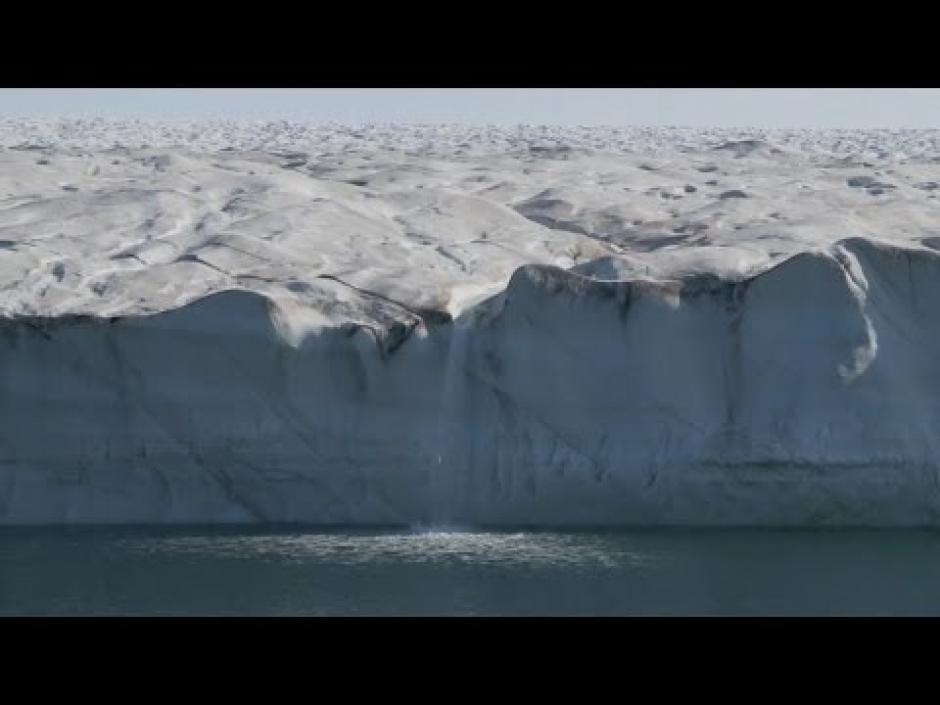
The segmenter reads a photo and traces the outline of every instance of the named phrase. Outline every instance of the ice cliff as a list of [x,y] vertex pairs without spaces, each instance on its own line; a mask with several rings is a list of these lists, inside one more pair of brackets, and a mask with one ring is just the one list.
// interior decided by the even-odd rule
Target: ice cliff
[[[47,145],[34,136],[48,126],[5,123],[0,133],[0,324],[0,522],[10,524],[108,522],[306,522],[330,524],[567,524],[932,525],[940,523],[940,337],[940,259],[932,133],[665,134],[553,131],[456,133],[372,128],[352,137],[338,127],[289,133],[286,147],[206,147],[193,132],[187,145],[80,146],[88,125],[72,125]],[[856,146],[857,158],[838,151],[846,139]]]

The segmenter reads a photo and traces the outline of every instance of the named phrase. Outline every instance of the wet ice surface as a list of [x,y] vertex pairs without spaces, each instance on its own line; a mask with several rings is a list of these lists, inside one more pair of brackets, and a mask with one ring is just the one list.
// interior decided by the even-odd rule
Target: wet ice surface
[[86,528],[69,530],[9,529],[0,533],[0,614],[113,615],[914,615],[940,614],[940,567],[934,559],[940,549],[940,533],[914,530],[865,531],[667,530],[593,532],[523,531],[494,532],[409,530],[317,532],[288,528],[275,531],[207,528],[149,529]]

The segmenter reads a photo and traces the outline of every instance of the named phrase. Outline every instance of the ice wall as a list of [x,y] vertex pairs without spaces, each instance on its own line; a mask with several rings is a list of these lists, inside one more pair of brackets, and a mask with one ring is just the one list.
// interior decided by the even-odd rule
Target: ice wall
[[358,325],[304,327],[278,302],[252,291],[225,290],[168,312],[116,318],[7,316],[0,323],[0,519],[3,523],[114,522],[243,522],[527,524],[936,524],[940,518],[940,452],[935,431],[940,421],[940,332],[931,304],[940,297],[940,256],[856,238],[800,254],[748,279],[691,276],[673,281],[602,281],[551,266],[524,266],[514,273],[504,291],[464,311],[455,321],[429,315],[391,335]]

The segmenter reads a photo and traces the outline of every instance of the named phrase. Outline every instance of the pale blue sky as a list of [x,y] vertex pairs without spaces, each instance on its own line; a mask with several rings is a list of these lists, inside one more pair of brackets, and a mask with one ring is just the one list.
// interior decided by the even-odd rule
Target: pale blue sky
[[940,89],[0,89],[0,116],[141,118],[170,120],[207,118],[300,120],[316,122],[452,122],[505,124],[526,123],[572,125],[655,125],[757,127],[827,127],[940,128]]

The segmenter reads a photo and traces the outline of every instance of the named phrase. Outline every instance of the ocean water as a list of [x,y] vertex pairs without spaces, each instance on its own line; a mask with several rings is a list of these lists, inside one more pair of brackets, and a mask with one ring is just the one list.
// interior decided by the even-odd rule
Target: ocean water
[[749,530],[658,529],[621,531],[503,531],[341,530],[212,528],[123,528],[0,529],[0,615],[486,615],[507,616],[530,615],[940,615],[940,532],[913,530]]

